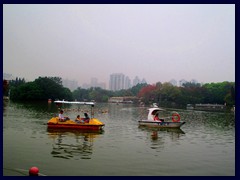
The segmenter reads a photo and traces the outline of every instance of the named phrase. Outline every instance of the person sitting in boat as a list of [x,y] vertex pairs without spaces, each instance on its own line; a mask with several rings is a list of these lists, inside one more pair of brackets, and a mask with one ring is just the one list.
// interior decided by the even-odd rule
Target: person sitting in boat
[[88,123],[90,119],[87,113],[84,113],[84,121]]
[[84,119],[83,121],[80,117],[80,115],[77,115],[77,116],[75,120],[76,123],[84,123]]
[[57,117],[59,117],[59,121],[62,122],[69,120],[69,117],[65,117],[63,114],[63,110],[60,110],[59,116]]
[[155,114],[154,119],[154,121],[158,121],[162,122],[162,121],[158,116],[158,114],[159,113]]

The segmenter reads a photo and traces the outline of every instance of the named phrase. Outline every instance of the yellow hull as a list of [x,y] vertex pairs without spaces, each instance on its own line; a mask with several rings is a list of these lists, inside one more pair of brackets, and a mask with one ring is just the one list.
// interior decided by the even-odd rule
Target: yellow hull
[[48,126],[48,128],[61,128],[76,129],[80,129],[97,130],[102,129],[104,125],[102,122],[95,118],[90,119],[88,123],[76,123],[76,122],[72,120],[68,120],[64,122],[60,122],[58,117],[54,117],[50,119],[47,124]]

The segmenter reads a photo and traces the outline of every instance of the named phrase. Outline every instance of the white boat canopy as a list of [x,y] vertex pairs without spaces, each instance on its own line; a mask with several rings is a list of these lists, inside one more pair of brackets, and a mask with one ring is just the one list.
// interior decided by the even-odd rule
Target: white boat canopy
[[92,102],[86,102],[72,101],[66,101],[62,100],[64,101],[56,100],[58,101],[54,101],[54,103],[58,103],[67,104],[73,104],[86,105],[93,105],[96,103]]
[[148,120],[154,120],[154,117],[158,112],[163,111],[164,111],[164,109],[158,108],[149,108],[151,109],[147,109],[149,110],[148,115]]

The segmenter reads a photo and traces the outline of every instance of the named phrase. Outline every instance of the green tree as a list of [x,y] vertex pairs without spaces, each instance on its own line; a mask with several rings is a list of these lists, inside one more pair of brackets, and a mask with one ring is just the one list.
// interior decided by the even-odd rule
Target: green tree
[[205,98],[205,103],[213,103],[224,104],[225,102],[225,98],[231,91],[232,86],[234,86],[234,83],[224,81],[226,82],[216,83],[208,83],[203,85],[203,87],[205,87],[207,92]]
[[229,94],[228,92],[224,99],[227,105],[227,106],[231,106],[235,105],[235,90],[234,86],[232,86],[229,92]]
[[163,105],[167,105],[168,106],[172,104],[177,104],[177,100],[181,92],[180,91],[178,87],[174,86],[170,83],[163,83],[160,91],[161,97],[161,102]]
[[177,102],[183,107],[187,106],[185,105],[187,104],[191,104],[204,103],[204,94],[206,94],[206,90],[205,88],[200,86],[201,85],[191,84],[186,85],[188,86],[183,87],[179,87],[180,93],[179,98],[178,96]]
[[32,82],[24,83],[22,81],[22,84],[13,87],[11,93],[11,98],[17,100],[45,100],[50,98],[53,99],[65,99],[72,100],[72,95],[71,91],[67,88],[65,88],[57,82],[56,83],[56,79],[60,80],[60,78],[44,77],[39,77],[39,78]]
[[142,84],[138,84],[132,87],[130,90],[133,96],[137,96],[140,90],[144,87],[148,85],[149,84],[143,83]]
[[77,89],[73,91],[73,99],[80,101],[84,101],[89,100],[89,91],[86,89],[81,89],[81,87],[78,87]]

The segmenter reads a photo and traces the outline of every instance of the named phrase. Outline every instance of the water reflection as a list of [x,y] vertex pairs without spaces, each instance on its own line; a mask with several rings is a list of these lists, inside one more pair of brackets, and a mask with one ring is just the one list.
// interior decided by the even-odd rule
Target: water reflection
[[151,149],[163,149],[165,146],[165,141],[168,145],[169,142],[178,142],[181,137],[185,135],[185,132],[179,128],[163,128],[149,127],[145,127],[139,126],[139,129],[146,133],[147,134],[146,139],[147,139],[147,143],[148,145],[150,141],[150,145],[149,145]]
[[56,158],[71,159],[79,160],[80,159],[91,159],[91,156],[93,152],[93,148],[94,140],[98,137],[104,132],[102,131],[97,131],[91,132],[87,131],[65,130],[48,129],[48,137],[53,140],[53,144],[52,145],[53,148],[51,152],[52,156]]
[[8,106],[9,108],[10,101],[3,100],[3,116],[6,112],[7,115]]
[[156,132],[154,133],[159,132],[166,132],[172,134],[177,134],[177,135],[181,134],[185,134],[185,133],[182,129],[178,128],[163,128],[153,127],[139,126],[139,130],[140,129],[144,131],[151,132]]

